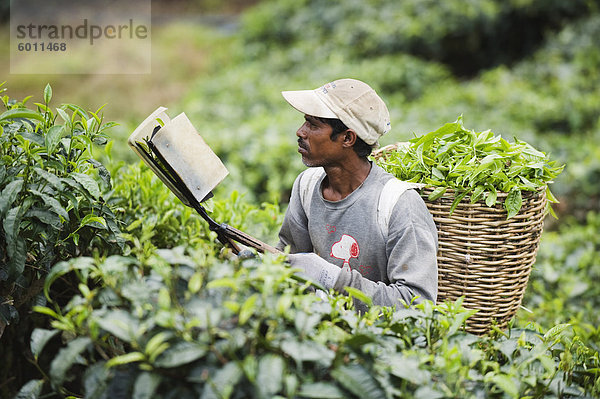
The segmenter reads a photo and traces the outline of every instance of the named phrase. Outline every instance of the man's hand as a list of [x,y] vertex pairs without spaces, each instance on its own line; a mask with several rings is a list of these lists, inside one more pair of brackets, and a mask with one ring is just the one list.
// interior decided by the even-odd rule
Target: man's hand
[[330,263],[323,259],[315,253],[297,253],[297,254],[288,254],[288,260],[291,266],[302,269],[304,274],[312,280],[319,283],[328,289],[333,288],[341,270],[338,266]]

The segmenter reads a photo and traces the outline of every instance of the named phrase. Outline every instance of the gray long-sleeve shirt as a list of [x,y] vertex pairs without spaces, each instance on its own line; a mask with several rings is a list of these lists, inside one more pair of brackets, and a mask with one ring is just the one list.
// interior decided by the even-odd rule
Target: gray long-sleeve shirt
[[282,249],[289,244],[291,253],[314,252],[324,259],[342,269],[334,287],[336,291],[342,291],[347,286],[359,289],[373,299],[373,304],[391,306],[399,304],[399,300],[409,303],[418,295],[417,302],[425,299],[437,301],[437,232],[433,219],[420,195],[415,190],[408,190],[401,195],[394,207],[388,226],[388,232],[386,237],[377,222],[377,209],[381,192],[386,182],[394,177],[373,163],[369,174],[361,186],[344,199],[333,202],[324,199],[320,188],[324,177],[318,179],[310,201],[310,220],[308,220],[300,198],[299,183],[305,172],[300,174],[293,185],[290,201],[279,235],[280,240],[278,247]]

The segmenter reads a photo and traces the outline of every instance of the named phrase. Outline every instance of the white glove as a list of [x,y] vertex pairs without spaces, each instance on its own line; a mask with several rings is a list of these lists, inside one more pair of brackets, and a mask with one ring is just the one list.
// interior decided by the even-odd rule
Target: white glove
[[323,286],[328,289],[333,288],[337,280],[341,270],[341,268],[323,259],[315,253],[297,253],[297,254],[288,254],[288,260],[291,266],[302,269],[304,274],[310,279],[321,284]]

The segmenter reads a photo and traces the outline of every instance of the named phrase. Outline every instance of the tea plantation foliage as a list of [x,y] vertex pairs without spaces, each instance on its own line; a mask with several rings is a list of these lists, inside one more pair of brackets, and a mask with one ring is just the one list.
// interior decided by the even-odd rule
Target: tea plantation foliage
[[3,98],[4,109],[0,116],[0,317],[1,397],[267,398],[274,397],[337,398],[437,398],[600,397],[600,293],[597,283],[600,278],[600,178],[600,47],[600,6],[598,1],[370,1],[268,0],[245,13],[235,37],[223,38],[223,54],[215,56],[212,76],[198,78],[181,105],[231,172],[210,205],[212,216],[274,244],[292,182],[301,167],[293,134],[303,118],[280,100],[280,90],[307,88],[347,75],[372,83],[390,105],[393,129],[385,144],[429,132],[462,114],[469,126],[528,141],[567,166],[551,188],[561,201],[558,221],[548,220],[522,309],[508,330],[493,329],[488,336],[472,336],[460,328],[471,313],[458,302],[390,309],[373,306],[365,315],[355,313],[352,297],[369,302],[359,291],[322,301],[275,255],[241,260],[219,246],[203,219],[180,203],[144,165],[113,160],[109,136],[112,123],[81,106],[52,104],[52,87],[44,88],[41,102]]

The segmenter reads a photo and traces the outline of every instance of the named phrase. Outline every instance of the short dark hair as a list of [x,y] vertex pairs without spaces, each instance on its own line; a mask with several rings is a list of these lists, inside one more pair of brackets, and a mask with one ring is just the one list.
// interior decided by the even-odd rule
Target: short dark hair
[[[332,129],[331,140],[335,140],[338,135],[344,132],[349,129],[340,119],[332,118],[327,118],[317,117],[317,119],[324,123],[328,124]],[[370,155],[375,146],[376,145],[370,145],[365,142],[361,138],[357,136],[357,139],[353,147],[353,149],[359,157],[366,158]]]

